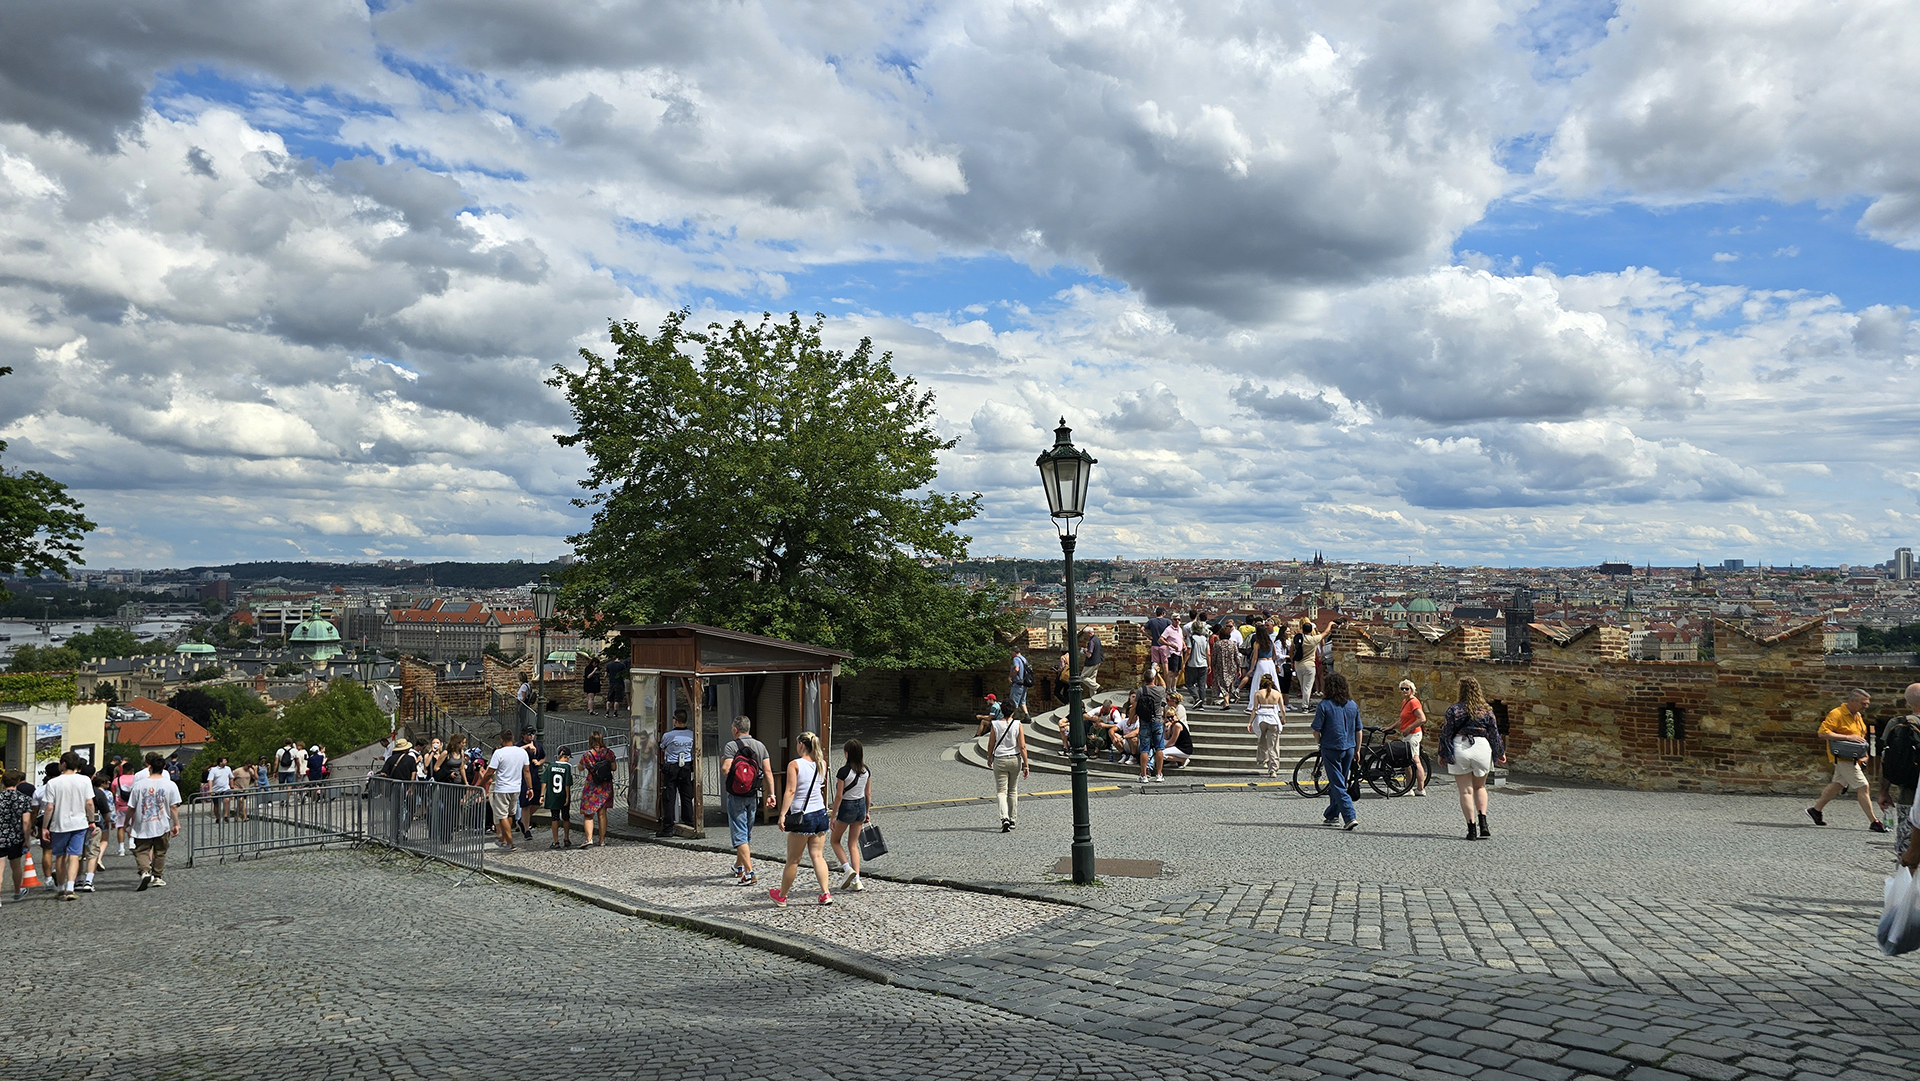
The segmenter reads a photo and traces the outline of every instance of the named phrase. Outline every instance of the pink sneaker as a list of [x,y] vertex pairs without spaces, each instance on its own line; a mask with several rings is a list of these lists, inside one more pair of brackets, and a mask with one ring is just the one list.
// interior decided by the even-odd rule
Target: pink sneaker
[[778,907],[786,907],[788,902],[788,895],[779,888],[769,889],[769,896]]
[[819,896],[818,903],[822,906],[830,906],[834,904],[834,900],[830,894],[823,893]]

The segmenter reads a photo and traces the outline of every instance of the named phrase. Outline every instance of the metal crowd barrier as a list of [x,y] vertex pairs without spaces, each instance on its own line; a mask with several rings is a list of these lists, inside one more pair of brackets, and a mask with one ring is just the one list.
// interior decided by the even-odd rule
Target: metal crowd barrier
[[481,872],[485,847],[492,832],[487,826],[487,810],[483,791],[475,787],[416,780],[406,781],[375,777],[367,781],[366,841]]
[[219,861],[260,855],[266,852],[338,844],[359,844],[365,836],[364,781],[330,781],[250,788],[219,795],[203,793],[181,808],[181,856],[190,867],[198,857]]

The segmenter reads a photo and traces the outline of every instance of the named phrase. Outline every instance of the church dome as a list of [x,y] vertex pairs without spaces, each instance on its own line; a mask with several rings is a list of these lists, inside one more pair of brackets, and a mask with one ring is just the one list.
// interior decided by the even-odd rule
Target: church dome
[[289,643],[336,643],[340,641],[339,631],[331,622],[315,617],[302,622],[293,631],[289,637]]
[[1409,613],[1437,613],[1437,606],[1435,602],[1425,597],[1413,599],[1406,608]]

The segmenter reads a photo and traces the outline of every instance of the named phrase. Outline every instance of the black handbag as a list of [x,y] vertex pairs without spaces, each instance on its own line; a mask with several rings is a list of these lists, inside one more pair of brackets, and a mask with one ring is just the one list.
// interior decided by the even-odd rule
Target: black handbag
[[869,822],[862,830],[859,837],[860,850],[863,861],[868,861],[886,854],[889,850],[879,827]]

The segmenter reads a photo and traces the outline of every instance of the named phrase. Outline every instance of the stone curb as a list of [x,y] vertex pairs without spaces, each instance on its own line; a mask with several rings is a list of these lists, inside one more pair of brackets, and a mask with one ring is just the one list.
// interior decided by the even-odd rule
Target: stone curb
[[[1086,900],[1043,892],[1010,884],[987,883],[925,875],[905,877],[862,870],[862,877],[897,883],[920,885],[995,896],[1082,908],[1098,907]],[[608,832],[638,843],[646,843],[692,851],[731,853],[731,847],[715,842],[696,839],[662,839],[651,835],[628,833],[615,829]],[[785,860],[756,853],[753,858],[757,861],[784,866]]]
[[724,918],[703,916],[642,903],[629,896],[584,883],[528,871],[504,868],[496,864],[486,867],[488,875],[569,895],[615,913],[733,940],[752,947],[810,963],[885,986],[895,984],[896,976],[890,970],[845,956],[845,950],[831,954],[800,939]]

